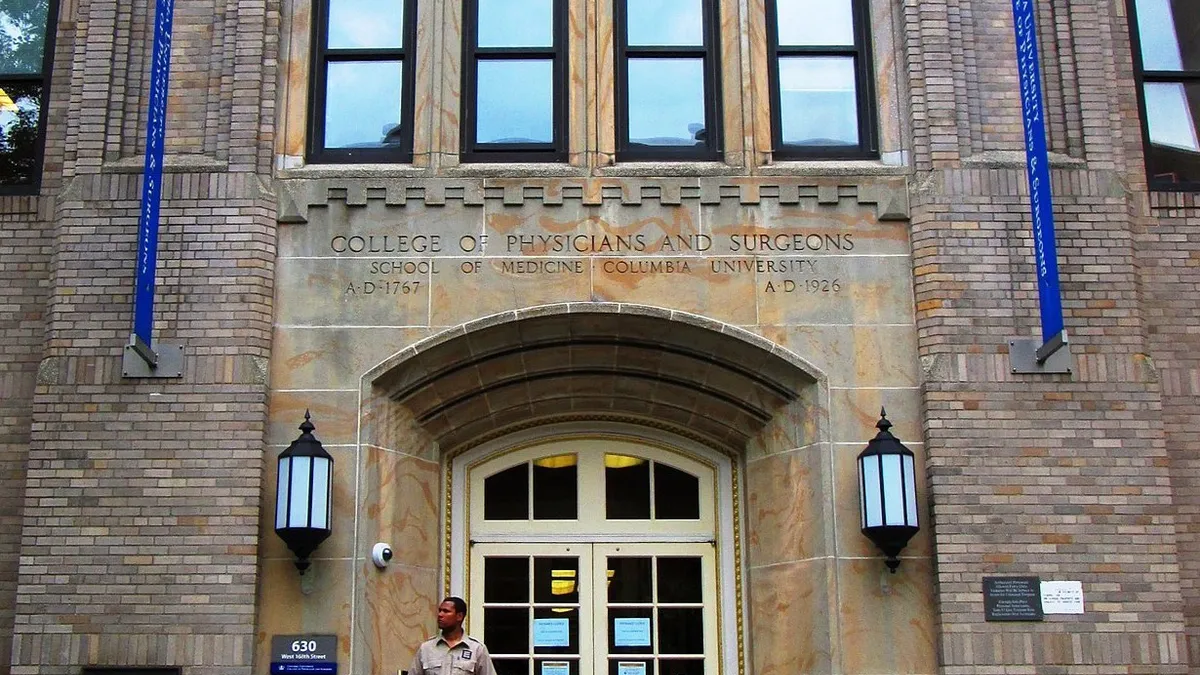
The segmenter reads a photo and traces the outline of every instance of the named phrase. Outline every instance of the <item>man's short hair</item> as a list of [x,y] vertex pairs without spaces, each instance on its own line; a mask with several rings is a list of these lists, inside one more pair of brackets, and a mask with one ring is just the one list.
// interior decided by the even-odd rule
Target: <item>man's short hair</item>
[[464,616],[467,614],[467,606],[465,602],[462,598],[455,596],[448,596],[442,600],[442,603],[448,602],[453,603],[456,613],[461,614]]

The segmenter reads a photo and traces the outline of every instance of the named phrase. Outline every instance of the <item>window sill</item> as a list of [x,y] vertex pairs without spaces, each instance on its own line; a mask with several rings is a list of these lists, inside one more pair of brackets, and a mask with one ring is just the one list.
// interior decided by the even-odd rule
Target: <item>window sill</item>
[[625,161],[611,165],[596,168],[595,175],[617,177],[685,177],[726,176],[744,171],[741,167],[732,166],[723,162],[701,161]]
[[425,167],[416,167],[409,164],[311,164],[290,168],[277,168],[276,179],[360,178],[415,178],[432,176],[432,170]]
[[908,175],[912,170],[906,165],[886,164],[879,160],[823,159],[825,160],[781,160],[768,165],[757,167],[756,174],[767,176],[802,175],[837,176],[852,176],[875,175],[885,176]]

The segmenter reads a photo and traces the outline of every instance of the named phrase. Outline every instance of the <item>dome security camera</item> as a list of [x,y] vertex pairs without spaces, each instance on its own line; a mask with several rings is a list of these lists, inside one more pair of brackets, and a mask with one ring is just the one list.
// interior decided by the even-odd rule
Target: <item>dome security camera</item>
[[393,556],[392,548],[386,543],[380,541],[373,546],[371,554],[372,561],[378,569],[385,569]]

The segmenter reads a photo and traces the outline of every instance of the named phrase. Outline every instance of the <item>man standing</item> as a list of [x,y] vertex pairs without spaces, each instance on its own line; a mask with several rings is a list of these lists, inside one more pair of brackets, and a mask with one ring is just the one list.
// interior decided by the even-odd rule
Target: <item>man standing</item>
[[496,675],[490,656],[485,645],[478,640],[465,634],[462,627],[467,611],[466,603],[459,597],[452,596],[444,599],[437,608],[437,624],[441,634],[422,643],[414,656],[407,675]]

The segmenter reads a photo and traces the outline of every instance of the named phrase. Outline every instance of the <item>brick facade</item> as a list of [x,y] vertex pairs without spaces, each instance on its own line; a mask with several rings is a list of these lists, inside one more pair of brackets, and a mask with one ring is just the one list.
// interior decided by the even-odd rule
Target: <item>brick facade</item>
[[[438,163],[438,142],[417,138],[431,168],[281,171],[298,161],[291,144],[281,152],[275,128],[303,129],[306,92],[280,44],[306,59],[307,14],[277,0],[177,0],[158,278],[156,340],[185,345],[186,369],[181,379],[122,379],[121,354],[129,332],[137,223],[151,6],[107,0],[63,0],[59,12],[42,194],[0,201],[0,675],[73,674],[84,665],[180,666],[186,675],[266,672],[264,636],[293,617],[263,599],[291,576],[266,523],[274,457],[307,400],[316,400],[333,423],[317,429],[353,472],[357,389],[324,394],[319,372],[290,394],[274,354],[283,341],[318,339],[276,335],[277,305],[303,303],[304,294],[276,287],[280,237],[302,238],[309,210],[398,207],[470,212],[469,207],[562,207],[556,172],[514,167],[502,181]],[[878,222],[909,218],[912,272],[893,279],[898,289],[912,283],[916,334],[912,370],[919,373],[919,436],[904,439],[924,448],[929,513],[918,570],[928,563],[932,587],[904,586],[913,606],[932,605],[931,651],[947,675],[998,673],[1200,672],[1200,332],[1195,312],[1200,296],[1200,205],[1193,194],[1147,191],[1124,1],[1041,3],[1038,11],[1064,311],[1074,361],[1071,375],[1018,375],[1009,370],[1008,340],[1036,334],[1038,312],[1009,3],[974,0],[880,0],[871,8],[895,61],[875,64],[900,119],[880,121],[908,166],[868,164],[701,167],[713,180],[644,189],[593,167],[570,167],[570,208],[644,208],[685,204],[758,208],[760,187],[813,211],[856,196]],[[995,574],[1082,581],[1088,614],[1010,625],[983,621],[981,578]],[[436,443],[411,427],[379,447],[420,442],[418,490],[428,492],[424,518],[438,524]],[[823,634],[823,659],[786,662],[797,672],[876,672],[840,654],[855,647]],[[373,333],[395,353],[440,329],[429,298],[427,320]],[[831,568],[802,572],[822,598],[826,579],[873,579],[847,572],[838,531],[828,527]],[[403,611],[419,617],[438,589],[433,555],[412,568],[422,590]],[[747,322],[750,329],[795,350],[803,327]],[[584,300],[553,288],[509,298],[517,306]],[[732,23],[752,24],[762,2],[723,3]],[[789,641],[772,634],[746,669],[773,675],[768,651]],[[763,138],[749,86],[742,120],[746,139]],[[344,578],[316,596],[331,605],[362,589]],[[452,15],[457,2],[425,3],[423,24]],[[457,73],[421,74],[447,101]],[[450,118],[422,108],[420,119],[454,139]],[[379,362],[357,353],[353,380]],[[805,457],[798,475],[833,470]],[[339,335],[303,353],[338,351]],[[921,673],[923,660],[913,657],[893,669]],[[821,442],[851,447],[850,439],[828,433]],[[760,464],[753,485],[775,485]],[[428,40],[417,53],[442,64]],[[869,398],[893,384],[876,376]],[[613,300],[589,285],[590,301]],[[772,558],[765,576],[788,568]]]

